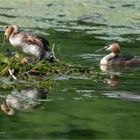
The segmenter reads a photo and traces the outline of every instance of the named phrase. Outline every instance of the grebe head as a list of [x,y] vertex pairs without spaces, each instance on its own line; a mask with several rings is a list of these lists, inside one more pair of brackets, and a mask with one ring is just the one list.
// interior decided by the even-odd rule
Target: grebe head
[[7,26],[7,27],[4,34],[7,40],[8,39],[9,39],[11,35],[19,32],[20,30],[18,26],[16,25],[11,25]]
[[103,48],[96,50],[96,52],[103,51],[104,50],[111,51],[115,54],[119,54],[120,52],[120,47],[118,43],[119,42],[113,41],[115,42],[110,42],[106,44]]

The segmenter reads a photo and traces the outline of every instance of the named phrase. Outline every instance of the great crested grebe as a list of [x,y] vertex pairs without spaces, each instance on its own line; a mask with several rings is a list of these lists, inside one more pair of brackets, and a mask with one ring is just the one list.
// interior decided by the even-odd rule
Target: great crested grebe
[[31,33],[25,32],[21,32],[19,28],[19,26],[15,25],[9,25],[6,29],[4,34],[7,40],[9,40],[12,45],[17,48],[21,48],[23,51],[24,52],[35,56],[39,59],[46,58],[50,60],[52,63],[53,59],[53,55],[49,48],[48,49],[49,43],[44,37],[43,37],[39,35]]
[[133,65],[140,64],[140,60],[133,57],[134,56],[121,55],[120,52],[120,47],[118,43],[118,42],[113,41],[115,42],[111,42],[107,44],[106,45],[106,46],[102,48],[97,50],[96,52],[98,52],[104,50],[111,51],[111,53],[102,58],[100,62],[100,65],[106,65],[104,66],[115,65]]

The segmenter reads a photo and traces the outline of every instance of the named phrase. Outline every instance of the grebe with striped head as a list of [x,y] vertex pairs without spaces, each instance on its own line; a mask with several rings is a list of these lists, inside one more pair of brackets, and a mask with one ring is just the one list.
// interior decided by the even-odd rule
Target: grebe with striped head
[[100,62],[100,65],[110,66],[111,65],[135,65],[139,64],[140,66],[140,60],[135,58],[136,57],[131,56],[123,55],[120,54],[120,47],[118,42],[111,42],[107,44],[106,45],[106,46],[102,48],[97,50],[96,52],[98,52],[104,50],[111,51],[111,53],[102,58]]
[[14,47],[22,49],[23,52],[36,56],[39,59],[46,58],[50,61],[52,62],[53,60],[53,55],[48,46],[49,46],[49,42],[43,37],[39,35],[31,33],[25,32],[20,31],[20,30],[19,26],[15,25],[9,25],[6,29],[4,34],[6,39],[9,40],[9,41]]

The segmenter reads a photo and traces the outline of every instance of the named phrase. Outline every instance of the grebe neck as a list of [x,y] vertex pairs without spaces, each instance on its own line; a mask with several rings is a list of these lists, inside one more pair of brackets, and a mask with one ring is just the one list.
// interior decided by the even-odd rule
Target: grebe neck
[[117,56],[119,54],[116,54],[112,52],[111,53],[102,58],[100,62],[101,65],[108,65],[108,61]]

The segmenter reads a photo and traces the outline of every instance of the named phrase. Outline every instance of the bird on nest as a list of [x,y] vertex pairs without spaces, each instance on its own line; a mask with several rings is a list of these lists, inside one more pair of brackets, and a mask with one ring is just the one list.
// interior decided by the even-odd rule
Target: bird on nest
[[27,32],[20,31],[20,29],[18,25],[14,24],[12,25],[7,26],[7,27],[4,34],[5,37],[11,44],[12,45],[17,48],[21,49],[23,52],[28,54],[33,55],[39,59],[39,60],[45,58],[46,58],[51,62],[53,62],[54,55],[53,54],[50,50],[49,47],[49,42],[43,37],[39,35]]

